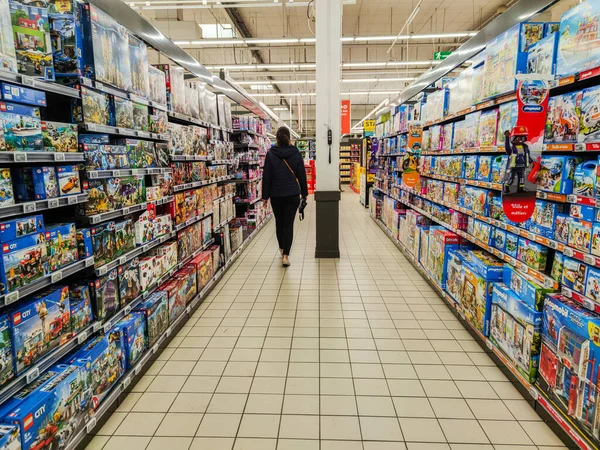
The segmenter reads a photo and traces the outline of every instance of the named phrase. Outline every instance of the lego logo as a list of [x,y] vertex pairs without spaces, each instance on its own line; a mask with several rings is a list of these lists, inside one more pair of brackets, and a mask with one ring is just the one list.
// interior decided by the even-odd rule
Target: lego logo
[[3,231],[5,230],[5,224],[1,224],[0,226],[0,230]]
[[26,431],[30,429],[33,425],[34,423],[34,419],[32,414],[30,412],[30,414],[26,416],[23,422],[23,427],[24,431]]
[[0,103],[0,111],[5,112],[7,110],[6,105],[5,103]]
[[46,232],[46,239],[49,240],[50,238],[50,232]]
[[21,321],[21,313],[16,313],[13,317],[13,323],[14,325],[18,325]]
[[3,247],[3,252],[5,253],[9,252],[10,248],[9,250],[9,246],[8,244],[4,244]]

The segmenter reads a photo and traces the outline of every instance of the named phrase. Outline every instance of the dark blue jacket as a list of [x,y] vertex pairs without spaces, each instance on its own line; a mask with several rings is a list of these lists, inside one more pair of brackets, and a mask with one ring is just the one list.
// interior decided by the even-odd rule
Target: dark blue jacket
[[274,146],[267,153],[263,170],[262,198],[266,200],[272,197],[287,197],[301,194],[305,198],[308,194],[306,178],[306,173],[302,156],[299,151],[295,146],[282,147]]

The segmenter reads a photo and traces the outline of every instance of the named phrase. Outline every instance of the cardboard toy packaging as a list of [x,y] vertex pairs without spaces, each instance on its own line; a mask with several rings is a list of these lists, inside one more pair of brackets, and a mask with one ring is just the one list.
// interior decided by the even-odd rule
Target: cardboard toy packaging
[[527,74],[536,74],[542,76],[553,76],[556,70],[556,61],[559,36],[558,34],[552,34],[540,40],[530,48],[527,59]]
[[86,259],[93,256],[93,247],[90,228],[78,228],[76,234],[78,249],[79,259]]
[[497,145],[504,145],[505,138],[503,133],[506,131],[510,131],[516,125],[518,114],[518,104],[516,100],[512,102],[506,103],[501,104],[498,109],[498,121],[496,141]]
[[94,317],[92,309],[92,304],[91,291],[88,284],[78,283],[69,287],[71,315],[71,325],[74,336],[89,325],[90,325]]
[[583,295],[584,295],[587,281],[587,276],[589,267],[584,263],[568,257],[564,257],[562,276],[561,284],[567,288],[571,289]]
[[486,48],[483,72],[483,83],[482,98],[492,98],[515,90],[516,84],[515,74],[526,72],[526,54],[522,48],[521,24],[517,24],[508,30],[502,33],[487,43]]
[[31,174],[34,192],[34,196],[35,200],[42,200],[50,198],[54,198],[59,196],[59,186],[55,167],[36,167],[31,169]]
[[520,237],[518,245],[517,259],[536,270],[543,272],[545,269],[547,261],[548,248],[536,242]]
[[78,133],[77,124],[46,121],[42,121],[41,125],[44,151],[53,152],[78,152]]
[[145,315],[148,343],[148,347],[152,347],[161,335],[165,332],[169,325],[169,315],[167,295],[164,291],[156,291],[136,309],[140,311]]
[[8,0],[0,0],[0,42],[3,42],[0,46],[0,66],[9,72],[16,73],[18,72],[18,68],[12,32],[12,25],[9,4]]
[[150,287],[152,286],[155,281],[154,267],[155,263],[155,256],[147,256],[149,257],[140,258],[139,263],[139,274],[140,286],[142,293],[147,292]]
[[0,360],[2,363],[0,366],[0,386],[3,386],[15,377],[15,361],[13,355],[13,348],[11,338],[10,321],[8,315],[0,315]]
[[118,96],[114,96],[113,99],[114,108],[115,124],[116,127],[130,129],[134,129],[134,109],[133,102],[130,100],[122,98]]
[[10,220],[0,223],[0,243],[8,242],[21,237],[45,231],[43,216],[39,214],[37,215],[24,217]]
[[504,264],[503,281],[513,292],[518,293],[519,299],[524,302],[527,306],[535,311],[541,311],[543,307],[543,303],[545,295],[554,291],[553,290],[539,285],[537,281],[529,275],[519,272],[512,266],[508,264]]
[[464,250],[451,249],[448,254],[447,275],[446,291],[457,304],[460,300],[461,291],[463,286],[463,279],[464,275],[463,270],[463,265],[468,259],[468,253]]
[[88,124],[93,124],[109,126],[114,126],[115,122],[114,111],[112,104],[112,99],[110,95],[84,86],[81,87],[82,106],[81,110],[83,121]]
[[0,127],[2,128],[0,132],[0,150],[13,151],[43,151],[43,142],[40,115],[40,111],[38,107],[29,106],[0,101]]
[[549,99],[547,116],[544,134],[544,144],[550,144],[573,143],[577,142],[580,125],[580,119],[578,112],[581,107],[582,95],[582,91],[572,92],[552,97]]
[[54,349],[68,342],[71,338],[70,307],[69,290],[67,286],[55,286],[32,297],[23,304],[19,303],[17,307],[9,313],[13,354],[15,358],[15,367],[17,375],[24,371]]
[[133,367],[140,358],[147,347],[146,338],[146,322],[144,313],[138,312],[132,312],[117,323],[114,329],[123,333],[123,338],[125,345],[124,349],[126,362],[126,370]]
[[213,271],[212,255],[210,251],[203,251],[191,261],[196,266],[197,280],[197,285],[199,291],[203,289],[208,283],[212,278],[214,274]]
[[131,251],[135,249],[136,245],[135,243],[134,226],[132,219],[128,219],[115,223],[115,252],[114,256],[116,257],[124,255]]
[[45,92],[36,90],[21,86],[14,85],[9,83],[4,82],[0,84],[0,98],[1,98],[7,101],[29,105],[34,106],[46,106],[46,96]]
[[47,252],[45,234],[44,232],[35,234],[24,236],[2,244],[2,258],[0,276],[0,291],[4,293],[11,292],[32,282],[48,274],[46,265],[47,259]]
[[118,278],[120,295],[119,295],[122,307],[130,303],[141,295],[141,286],[139,276],[139,258],[135,257],[123,265],[118,267]]
[[571,194],[573,187],[573,179],[575,167],[584,160],[580,157],[562,156],[542,156],[540,161],[541,167],[538,173],[537,183],[540,190],[557,193],[566,194]]
[[94,258],[94,265],[96,268],[106,264],[113,260],[115,252],[116,243],[115,242],[115,223],[111,221],[91,228],[91,232]]
[[585,296],[592,299],[596,302],[600,302],[600,270],[594,267],[589,267],[586,283]]
[[492,298],[492,308],[490,320],[490,339],[493,345],[505,353],[517,370],[530,382],[534,382],[537,376],[541,338],[542,313],[532,309],[526,304],[510,289],[504,283],[497,283],[493,285]]
[[119,289],[118,282],[118,272],[116,267],[107,273],[94,280],[90,281],[89,284],[91,292],[92,303],[95,317],[99,320],[103,321],[113,316],[120,307]]
[[429,246],[428,259],[430,272],[437,283],[442,289],[446,289],[447,279],[447,269],[449,254],[450,251],[458,249],[462,239],[456,234],[441,227],[431,227],[429,237]]
[[174,279],[169,282],[161,286],[160,289],[166,293],[168,299],[169,319],[169,323],[173,323],[177,317],[182,314],[185,310],[186,305],[183,284],[180,279]]
[[53,272],[59,270],[79,260],[79,252],[77,238],[76,228],[74,223],[67,223],[65,224],[58,224],[46,227],[45,235],[47,248],[46,252],[47,260],[47,272]]
[[564,256],[562,253],[556,252],[553,261],[550,275],[556,282],[561,282],[564,268]]
[[600,138],[600,122],[597,117],[597,112],[600,105],[600,86],[595,86],[583,90],[581,101],[581,105],[579,109],[579,129],[578,142],[597,142]]
[[[0,425],[0,449],[5,450],[21,450],[21,442],[20,431],[19,427],[12,425]],[[0,57],[0,64],[2,61]]]
[[591,222],[570,218],[569,223],[568,245],[572,247],[587,253],[590,253],[591,249],[591,240],[593,231]]
[[[479,146],[483,147],[486,146],[493,146],[497,144],[497,134],[499,109],[492,109],[486,111],[482,113],[480,118],[479,133]],[[503,142],[499,144],[503,145]]]

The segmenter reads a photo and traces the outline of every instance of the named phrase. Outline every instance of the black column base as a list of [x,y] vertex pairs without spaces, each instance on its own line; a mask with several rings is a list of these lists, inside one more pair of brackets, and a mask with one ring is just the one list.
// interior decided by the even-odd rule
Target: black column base
[[316,191],[314,195],[316,203],[316,241],[315,258],[340,258],[339,241],[339,202],[341,198],[341,192],[337,190],[335,191]]

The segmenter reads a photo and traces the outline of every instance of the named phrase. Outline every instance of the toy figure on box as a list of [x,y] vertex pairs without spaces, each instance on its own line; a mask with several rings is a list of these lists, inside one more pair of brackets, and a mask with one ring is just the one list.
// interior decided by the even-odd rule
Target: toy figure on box
[[505,130],[505,150],[508,156],[506,168],[506,173],[503,186],[503,192],[507,194],[511,193],[511,187],[515,180],[515,176],[518,180],[518,193],[525,192],[525,171],[531,164],[531,158],[528,145],[526,143],[528,136],[528,131],[526,127],[518,126],[513,128],[511,132]]

